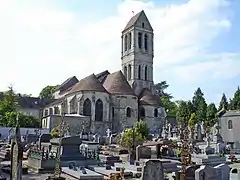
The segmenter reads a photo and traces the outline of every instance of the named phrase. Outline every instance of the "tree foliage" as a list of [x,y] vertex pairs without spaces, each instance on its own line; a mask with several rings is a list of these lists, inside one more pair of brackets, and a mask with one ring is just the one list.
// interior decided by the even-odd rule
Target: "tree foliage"
[[240,89],[239,86],[234,94],[233,98],[230,100],[230,106],[231,110],[240,110]]
[[220,103],[218,109],[218,111],[222,110],[223,106],[227,111],[229,107],[229,106],[226,95],[223,93]]
[[53,128],[50,133],[52,137],[53,138],[59,138],[60,137],[60,133],[59,128],[55,127],[57,128]]
[[192,113],[188,122],[188,125],[191,131],[191,138],[194,139],[194,136],[195,126],[197,122],[197,117],[195,113]]
[[171,99],[174,97],[169,93],[165,92],[165,91],[169,86],[166,81],[162,81],[159,83],[155,84],[155,86],[157,93],[160,97],[168,97],[166,98]]
[[[125,147],[129,149],[133,146],[133,144],[136,146],[143,143],[144,141],[143,137],[142,139],[142,134],[138,133],[140,132],[138,131],[134,128],[129,128],[125,129],[120,139],[120,142],[119,142],[122,147]],[[134,143],[133,140],[134,139],[135,139]],[[133,137],[134,135],[134,138]]]
[[183,125],[183,124],[187,125],[192,113],[191,110],[192,106],[191,102],[187,101],[180,100],[182,101],[178,101],[178,108],[177,115],[176,117],[179,123]]
[[141,120],[137,122],[136,121],[135,127],[134,125],[136,132],[137,132],[141,135],[143,139],[147,139],[147,138],[149,134],[149,130],[147,126],[146,121],[142,120]]
[[39,95],[40,98],[45,99],[51,99],[54,91],[55,91],[58,86],[57,85],[55,86],[47,86],[42,89]]
[[205,124],[207,127],[212,127],[217,122],[217,118],[216,116],[217,112],[217,108],[216,108],[214,103],[210,103],[207,107],[206,115],[206,119]]
[[[143,143],[147,138],[149,133],[149,129],[147,127],[146,121],[142,120],[141,119],[138,123],[137,121],[133,127],[134,128],[128,128],[124,130],[121,136],[120,138],[119,136],[119,143],[122,147],[131,148],[133,145],[133,138],[134,140],[135,138],[134,145],[136,146]],[[134,135],[134,138],[133,137]]]
[[40,127],[40,123],[38,119],[32,116],[27,116],[19,112],[18,111],[18,104],[17,97],[12,87],[10,86],[8,90],[3,95],[3,97],[1,101],[0,102],[0,125],[3,126],[7,127],[15,126],[16,124],[17,115],[18,115],[19,123],[20,127],[36,127],[36,128]]
[[178,108],[177,103],[170,100],[169,98],[165,97],[161,97],[161,102],[162,100],[163,106],[164,106],[168,116],[172,116],[176,117],[177,112]]
[[204,97],[204,94],[200,88],[199,88],[195,91],[192,102],[193,105],[193,109],[196,114],[198,122],[204,122],[206,119],[206,114],[207,104]]

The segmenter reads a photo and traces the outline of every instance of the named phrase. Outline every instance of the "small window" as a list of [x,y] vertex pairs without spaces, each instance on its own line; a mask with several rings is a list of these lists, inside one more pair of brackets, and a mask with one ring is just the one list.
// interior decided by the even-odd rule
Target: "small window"
[[143,118],[141,119],[145,118],[145,109],[142,107],[141,106],[139,111],[141,112],[139,112],[140,116],[140,118]]
[[233,127],[232,120],[229,120],[228,123],[228,129],[233,129]]
[[114,118],[115,114],[114,110],[115,111],[114,107],[112,107],[112,108],[112,118]]
[[131,115],[131,108],[129,107],[127,107],[126,112],[127,117],[129,117],[130,119]]
[[146,65],[145,67],[145,81],[149,80],[148,79],[148,72],[147,74],[148,69]]
[[127,51],[127,35],[125,35],[124,40],[124,50]]
[[148,37],[146,33],[144,36],[144,46],[146,52],[148,49]]
[[154,111],[154,117],[158,117],[158,110],[157,107]]
[[139,49],[142,49],[142,33],[138,33],[138,45]]
[[138,68],[138,79],[141,79],[141,65],[139,65]]
[[128,68],[128,80],[131,80],[132,76],[131,78],[132,69],[131,71],[131,65],[129,63]]
[[129,45],[128,49],[131,49],[132,45],[132,35],[130,31],[129,35],[129,39],[128,44],[129,42],[128,46]]
[[142,27],[143,29],[145,24],[143,23],[142,23]]

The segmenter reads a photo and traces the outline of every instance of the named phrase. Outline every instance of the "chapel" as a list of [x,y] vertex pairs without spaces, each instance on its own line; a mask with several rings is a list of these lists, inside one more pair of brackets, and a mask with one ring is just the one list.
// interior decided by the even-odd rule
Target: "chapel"
[[104,71],[97,74],[92,74],[80,80],[78,80],[75,76],[68,79],[59,86],[53,94],[55,101],[44,108],[43,116],[47,116],[53,114],[60,114],[64,112],[66,114],[74,114],[91,117],[91,125],[90,129],[94,133],[104,134],[107,129],[111,129],[111,132],[117,133],[122,131],[124,128],[133,126],[135,122],[141,119],[142,120],[146,121],[151,133],[157,134],[161,133],[162,125],[166,115],[160,99],[156,92],[153,80],[154,37],[153,29],[144,11],[142,11],[131,18],[123,30],[121,38],[122,38],[121,62],[122,66],[120,71],[114,72]]

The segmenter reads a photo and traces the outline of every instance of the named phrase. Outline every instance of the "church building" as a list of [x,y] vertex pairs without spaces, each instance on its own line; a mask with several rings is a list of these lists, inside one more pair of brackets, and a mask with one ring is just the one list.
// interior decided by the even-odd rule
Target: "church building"
[[105,71],[97,74],[91,74],[83,79],[79,80],[74,76],[65,81],[53,94],[55,101],[44,108],[43,115],[45,117],[51,115],[64,113],[65,114],[74,114],[91,117],[90,129],[93,133],[106,134],[105,132],[108,128],[114,133],[121,132],[124,128],[131,127],[139,119],[146,121],[151,133],[161,133],[161,128],[166,115],[164,108],[162,106],[160,98],[156,92],[153,80],[154,35],[152,27],[144,11],[142,11],[132,17],[122,32],[122,39],[121,62],[122,66],[121,70],[114,72]]

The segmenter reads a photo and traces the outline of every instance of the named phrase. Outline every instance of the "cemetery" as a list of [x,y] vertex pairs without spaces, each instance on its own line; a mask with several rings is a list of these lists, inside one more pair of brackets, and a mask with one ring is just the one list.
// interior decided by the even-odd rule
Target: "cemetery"
[[0,151],[1,163],[1,179],[8,178],[16,179],[20,175],[27,178],[34,175],[40,179],[44,177],[44,179],[81,179],[88,180],[117,179],[168,180],[175,179],[182,180],[184,174],[184,179],[189,180],[203,180],[210,179],[227,180],[240,178],[240,167],[230,168],[233,163],[228,159],[229,155],[225,144],[216,126],[212,127],[211,132],[206,133],[202,125],[196,125],[196,132],[193,136],[187,128],[181,133],[178,127],[172,127],[170,123],[164,126],[161,136],[157,137],[153,133],[151,138],[141,144],[135,144],[134,139],[137,137],[131,137],[135,146],[130,149],[122,147],[118,143],[113,137],[110,129],[107,129],[105,137],[88,132],[84,133],[80,131],[80,134],[70,133],[66,123],[62,122],[59,126],[59,137],[52,137],[52,134],[42,133],[28,134],[22,137],[18,126],[12,131],[10,142],[2,142]]

